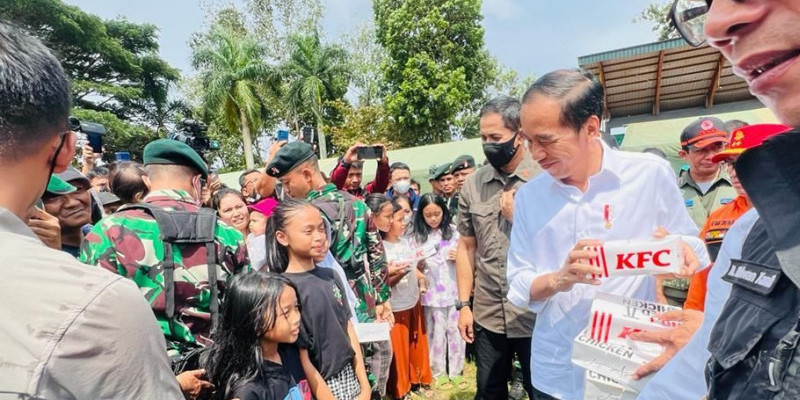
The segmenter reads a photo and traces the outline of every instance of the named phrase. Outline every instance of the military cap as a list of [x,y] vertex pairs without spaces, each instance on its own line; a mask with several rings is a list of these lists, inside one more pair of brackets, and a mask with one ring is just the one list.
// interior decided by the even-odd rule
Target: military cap
[[315,154],[311,146],[303,141],[296,141],[287,144],[281,147],[266,167],[267,174],[278,179],[302,163],[312,158]]
[[46,194],[53,196],[58,196],[67,194],[77,191],[76,187],[68,183],[57,175],[53,174],[50,179],[47,186]]
[[452,173],[452,163],[446,163],[437,167],[433,179],[437,180],[439,179],[443,176]]
[[167,139],[158,139],[147,144],[144,149],[143,156],[143,161],[144,165],[151,165],[155,164],[168,165],[179,165],[191,167],[201,172],[203,178],[207,178],[209,172],[207,164],[196,151],[186,144],[175,140]]
[[434,165],[436,164],[429,166],[428,175],[428,179],[430,180],[434,180],[435,178],[436,170],[438,169],[438,165]]
[[469,155],[460,155],[453,161],[452,166],[452,172],[454,173],[461,170],[469,168],[474,168],[476,164],[474,158]]

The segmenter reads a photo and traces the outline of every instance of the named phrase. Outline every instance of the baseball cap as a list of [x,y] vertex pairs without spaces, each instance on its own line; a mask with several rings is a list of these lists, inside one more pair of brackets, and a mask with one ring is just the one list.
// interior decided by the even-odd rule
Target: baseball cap
[[71,193],[76,191],[76,187],[68,183],[57,175],[53,174],[48,183],[46,190],[46,195],[57,196]]
[[61,173],[55,175],[66,182],[70,182],[74,181],[79,180],[83,181],[86,185],[91,185],[89,179],[72,166],[68,166],[66,170]]
[[760,145],[767,139],[775,135],[783,133],[792,130],[790,126],[778,124],[758,124],[741,127],[735,130],[731,136],[730,143],[723,150],[712,157],[712,162],[717,162],[728,159],[734,158],[741,154],[746,150]]
[[693,147],[701,149],[713,144],[726,142],[728,134],[725,130],[723,121],[715,117],[702,117],[687,126],[682,132],[680,138],[680,144],[683,149]]
[[258,211],[266,216],[270,216],[275,208],[279,203],[276,199],[272,198],[267,198],[262,200],[257,203],[250,205],[248,205],[248,209],[252,211]]

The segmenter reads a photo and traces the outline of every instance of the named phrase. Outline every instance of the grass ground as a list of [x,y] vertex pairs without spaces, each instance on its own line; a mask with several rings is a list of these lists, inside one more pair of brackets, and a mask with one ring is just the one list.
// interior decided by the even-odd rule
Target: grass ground
[[[467,382],[467,387],[464,389],[460,389],[455,385],[451,390],[444,390],[436,388],[434,384],[434,395],[433,400],[472,400],[476,392],[476,368],[475,364],[471,362],[466,362],[463,375],[463,382]],[[421,400],[425,398],[414,394],[411,399],[417,400]]]

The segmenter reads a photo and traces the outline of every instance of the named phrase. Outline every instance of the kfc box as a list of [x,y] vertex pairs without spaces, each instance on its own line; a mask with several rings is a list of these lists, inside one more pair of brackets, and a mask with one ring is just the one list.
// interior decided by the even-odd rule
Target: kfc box
[[608,241],[599,246],[587,246],[586,249],[595,251],[598,256],[588,261],[591,265],[602,268],[602,273],[598,275],[592,274],[593,279],[621,276],[644,275],[654,275],[680,272],[682,262],[681,257],[680,236],[668,236],[662,239],[638,240],[628,240]]
[[592,371],[586,370],[585,383],[584,400],[635,400],[639,393],[628,388],[609,378]]
[[680,309],[673,306],[617,296],[598,292],[592,303],[590,314],[590,323],[588,328],[591,339],[605,343],[611,341],[627,344],[631,347],[645,354],[656,356],[662,352],[662,347],[656,344],[640,342],[629,340],[629,334],[644,331],[653,331],[671,329],[681,324],[676,321],[670,321],[660,320],[657,315],[664,312]]
[[585,329],[573,340],[572,362],[593,374],[601,375],[618,383],[627,390],[641,391],[652,375],[638,380],[632,378],[633,372],[654,357],[643,355],[626,344],[611,341],[606,343],[592,339],[589,329]]

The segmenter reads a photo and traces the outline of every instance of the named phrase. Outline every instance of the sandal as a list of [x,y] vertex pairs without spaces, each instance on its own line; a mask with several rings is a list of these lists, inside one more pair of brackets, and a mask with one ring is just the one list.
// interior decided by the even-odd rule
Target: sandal
[[448,377],[444,376],[437,379],[436,380],[436,385],[437,389],[444,390],[448,391],[453,389],[454,387],[453,383],[452,383]]
[[430,385],[417,385],[417,387],[412,389],[412,393],[417,397],[425,399],[433,399],[435,395],[435,392]]
[[463,378],[463,376],[456,376],[452,378],[451,377],[451,381],[459,390],[463,390],[462,391],[467,389],[469,385]]

